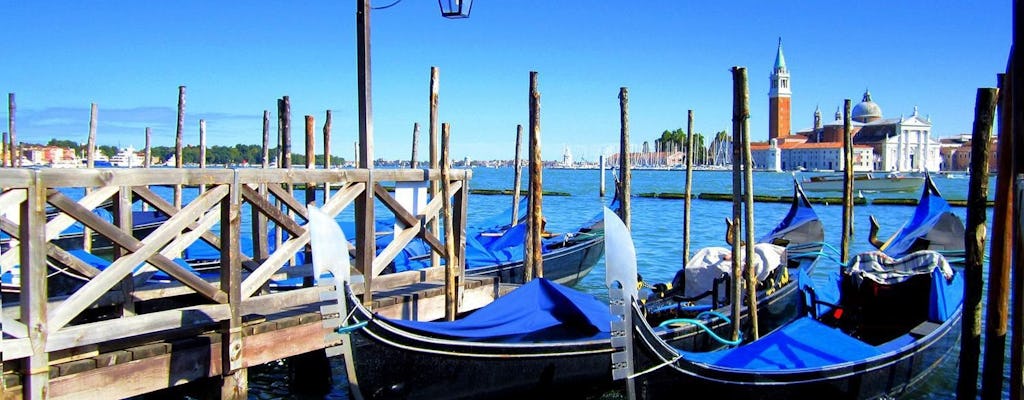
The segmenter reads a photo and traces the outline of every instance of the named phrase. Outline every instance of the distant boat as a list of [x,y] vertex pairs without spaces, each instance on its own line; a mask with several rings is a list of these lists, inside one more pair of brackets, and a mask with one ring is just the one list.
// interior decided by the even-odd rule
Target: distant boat
[[[924,177],[916,176],[906,176],[899,174],[891,173],[883,177],[878,177],[871,173],[856,173],[854,177],[853,190],[861,192],[871,193],[878,192],[911,192],[919,190],[924,181]],[[802,181],[801,184],[806,191],[821,192],[843,192],[844,177],[840,175],[823,175],[814,176]]]
[[144,162],[143,157],[139,156],[138,154],[132,146],[130,146],[121,149],[115,156],[111,157],[109,161],[111,166],[128,168],[139,167],[143,166]]

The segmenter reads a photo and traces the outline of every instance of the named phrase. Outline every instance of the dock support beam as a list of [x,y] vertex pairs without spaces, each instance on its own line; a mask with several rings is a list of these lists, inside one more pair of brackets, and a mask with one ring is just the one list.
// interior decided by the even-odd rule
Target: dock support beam
[[241,199],[238,172],[236,169],[228,197],[221,201],[221,224],[227,226],[221,230],[221,290],[228,294],[230,317],[223,323],[221,352],[222,378],[221,399],[246,399],[248,395],[248,380],[247,369],[243,367],[242,321],[240,307],[242,302],[241,285],[241,261],[239,257],[241,232]]
[[34,182],[28,186],[26,200],[22,203],[20,212],[21,216],[19,235],[21,241],[20,262],[22,269],[21,315],[27,328],[32,354],[24,361],[22,398],[32,400],[47,398],[49,381],[49,355],[45,348],[48,336],[47,307],[48,301],[45,229],[38,229],[46,224],[46,192],[40,181],[39,171],[33,171]]

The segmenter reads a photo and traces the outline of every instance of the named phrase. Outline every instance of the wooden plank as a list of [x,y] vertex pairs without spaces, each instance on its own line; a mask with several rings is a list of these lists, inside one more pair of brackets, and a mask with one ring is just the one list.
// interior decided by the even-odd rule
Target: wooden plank
[[309,233],[307,232],[295,237],[293,237],[283,243],[255,270],[247,277],[242,281],[241,291],[243,298],[247,298],[253,295],[276,272],[280,269],[289,258],[309,242]]
[[134,253],[116,260],[99,275],[70,296],[58,309],[50,313],[51,329],[58,329],[64,326],[107,291],[118,281],[127,275],[142,261],[147,260],[158,267],[210,299],[220,303],[226,302],[226,294],[181,267],[166,257],[157,253],[165,244],[179,234],[183,226],[192,222],[205,210],[209,209],[212,202],[219,200],[229,189],[225,186],[217,186],[199,196],[181,211],[151,233],[143,244],[124,232],[114,229],[107,223],[87,210],[83,213],[78,205],[58,192],[50,191],[50,202],[62,210],[73,214],[88,226],[101,232],[117,244],[130,249]]
[[[133,192],[141,197],[144,202],[148,203],[161,212],[169,216],[174,216],[178,211],[178,209],[158,195],[146,187],[134,187]],[[210,232],[208,228],[205,229],[197,223],[188,225],[187,229],[191,231],[202,231],[200,238],[213,247],[219,250],[221,247],[219,238]],[[246,255],[242,254],[241,258],[243,265],[249,268],[254,268],[259,265]]]
[[390,210],[395,216],[398,221],[407,227],[418,226],[419,224],[419,219],[418,219],[407,211],[402,205],[398,203],[384,187],[378,183],[374,183],[373,187],[375,196],[382,201],[386,208]]
[[273,221],[280,227],[284,229],[292,236],[298,236],[306,229],[263,197],[259,192],[245,185],[242,185],[242,197],[249,202],[252,208],[259,211]]
[[[290,210],[305,219],[307,218],[305,206],[297,201],[292,194],[278,185],[268,185],[268,190],[284,204]],[[287,182],[293,182],[292,180]]]
[[232,180],[233,174],[231,170],[223,169],[144,169],[140,168],[122,169],[103,168],[99,169],[61,169],[45,169],[39,170],[43,181],[47,188],[80,187],[104,187],[162,185],[197,185],[201,184],[216,185],[229,184]]
[[5,362],[29,357],[32,353],[31,343],[29,338],[18,338],[12,339],[8,338],[3,340],[4,348],[2,353],[3,361]]
[[378,276],[411,241],[411,240],[417,236],[421,229],[420,225],[414,225],[397,232],[394,238],[380,253],[376,255],[373,261],[372,273],[375,277]]
[[[45,237],[47,241],[57,238],[63,231],[75,223],[77,221],[66,213],[62,213],[45,223]],[[117,187],[105,187],[97,190],[87,195],[78,201],[81,206],[87,209],[91,210],[103,203],[119,190]],[[9,250],[0,255],[0,265],[9,266],[17,263],[18,246],[12,245]]]
[[230,311],[227,304],[212,304],[195,306],[138,315],[126,318],[122,318],[68,326],[58,331],[52,332],[46,346],[46,351],[57,351],[87,345],[98,344],[133,337],[138,337],[160,332],[182,329],[213,324],[230,318]]
[[365,190],[366,184],[364,183],[351,183],[347,186],[339,189],[330,200],[326,201],[320,210],[335,218],[342,210],[346,208]]

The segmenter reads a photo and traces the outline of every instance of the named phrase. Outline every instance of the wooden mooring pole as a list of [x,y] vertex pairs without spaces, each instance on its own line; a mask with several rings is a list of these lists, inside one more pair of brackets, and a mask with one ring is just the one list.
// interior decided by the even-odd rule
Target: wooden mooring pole
[[452,218],[453,212],[451,201],[450,175],[450,127],[449,123],[442,123],[441,128],[441,185],[445,239],[445,320],[452,321],[457,317],[458,309],[458,282],[457,275],[461,260],[457,259],[455,252],[455,238]]
[[[1011,51],[1011,70],[1009,74],[1016,77],[1009,80],[1012,86],[1009,95],[1013,96],[1009,110],[1011,133],[1014,137],[1013,154],[1010,158],[1014,160],[1014,174],[1017,178],[1018,190],[1015,203],[1017,223],[1017,231],[1013,246],[1013,251],[1016,269],[1012,276],[1012,314],[1012,322],[1009,393],[1011,400],[1024,400],[1024,226],[1024,186],[1024,182],[1021,175],[1024,171],[1024,137],[1021,132],[1024,127],[1024,94],[1024,53]],[[1021,24],[1021,15],[1020,1],[1013,1],[1013,43],[1024,43],[1024,29]]]
[[841,237],[841,260],[846,263],[850,256],[850,244],[853,234],[853,153],[851,123],[851,99],[845,99],[844,104],[843,127],[843,151],[844,173],[843,200],[843,213]]
[[[183,137],[185,114],[186,86],[179,86],[178,94],[177,117],[175,144],[175,168],[179,169],[183,168]],[[173,196],[173,204],[176,209],[180,210],[182,206],[182,184],[175,184]]]
[[981,342],[982,296],[984,281],[984,254],[986,238],[987,206],[989,175],[989,147],[998,95],[997,88],[982,88],[977,91],[971,150],[969,185],[967,204],[965,243],[965,264],[964,268],[965,288],[959,366],[957,389],[957,399],[977,399],[977,387]]
[[759,336],[759,331],[757,307],[757,276],[754,264],[755,259],[754,252],[754,232],[752,158],[750,145],[749,120],[749,94],[746,67],[739,67],[736,72],[739,81],[740,115],[741,119],[740,128],[740,135],[743,155],[744,207],[745,212],[744,223],[745,237],[744,256],[746,272],[748,313],[750,319],[752,339],[757,340]]
[[[429,87],[429,119],[428,136],[429,168],[436,171],[439,167],[438,140],[438,112],[439,90],[439,69],[433,66],[430,68]],[[432,218],[427,223],[427,230],[437,238],[440,234],[440,228],[438,218]],[[428,189],[430,193],[430,198],[433,199],[440,195],[440,188],[437,181],[431,180],[428,185]],[[440,254],[435,251],[431,251],[431,267],[440,267]]]
[[528,147],[530,152],[529,183],[530,190],[528,227],[529,237],[526,248],[529,264],[524,264],[524,282],[528,282],[535,277],[543,277],[542,236],[544,229],[544,218],[542,214],[543,195],[542,182],[542,168],[540,130],[540,94],[537,88],[538,84],[538,74],[535,70],[529,73],[530,78],[529,101],[529,142]]
[[521,148],[523,132],[523,128],[521,124],[517,124],[517,132],[516,136],[514,160],[513,161],[514,175],[512,199],[512,215],[510,223],[514,225],[519,221],[519,207],[521,184]]
[[[251,207],[251,214],[252,232],[257,233],[253,235],[253,256],[258,261],[265,260],[269,255],[268,240],[267,236],[268,226],[268,218],[255,207]],[[270,150],[269,146],[270,132],[270,114],[269,110],[264,110],[263,116],[262,133],[262,155],[261,166],[264,170],[269,168]],[[268,195],[268,190],[265,183],[261,183],[258,187],[260,197],[266,199]]]
[[1012,240],[1004,240],[1012,237],[1015,224],[1012,205],[1016,200],[1013,191],[1014,166],[1013,151],[1017,139],[1013,133],[1012,114],[1013,109],[1011,87],[1012,76],[1000,74],[998,114],[999,118],[997,151],[997,176],[995,194],[995,205],[993,209],[992,236],[1003,240],[993,240],[990,245],[990,265],[984,342],[981,394],[982,399],[998,399],[1002,397],[1003,378],[1008,320],[1008,305],[1010,274],[1013,259],[1012,248]]
[[18,145],[16,137],[15,120],[16,108],[15,93],[8,93],[8,131],[10,162],[10,167],[20,167],[20,159],[18,149]]
[[599,195],[603,199],[605,196],[605,158],[604,154],[598,155],[599,163]]
[[732,275],[731,299],[733,319],[733,326],[732,341],[739,340],[742,329],[741,319],[742,305],[741,279],[743,275],[740,262],[741,228],[742,180],[740,167],[742,159],[741,151],[742,109],[741,90],[739,84],[738,67],[732,67],[733,82],[732,147],[732,185],[733,195],[731,221],[732,228],[726,232],[732,241],[731,246],[731,267]]
[[686,177],[685,190],[684,209],[683,256],[682,265],[685,266],[689,259],[690,249],[690,234],[692,182],[693,162],[692,156],[694,147],[693,144],[693,110],[688,110],[687,135],[687,143],[686,156],[687,160],[686,167]]
[[[96,103],[92,103],[90,109],[90,116],[89,129],[87,141],[87,168],[95,168],[96,137],[96,133],[98,121],[98,107]],[[87,252],[92,251],[92,230],[83,226],[82,249]],[[90,187],[85,187],[85,194],[88,195],[93,191]]]
[[373,177],[373,156],[374,152],[372,98],[370,36],[371,32],[370,25],[371,4],[369,0],[357,0],[356,21],[357,49],[357,73],[359,162],[358,168],[369,170],[369,178],[365,189],[357,198],[355,204],[355,221],[358,231],[356,237],[356,266],[363,273],[365,289],[362,301],[368,306],[372,306],[372,297],[373,261],[376,251],[374,182]]
[[620,170],[619,185],[620,206],[619,215],[627,229],[631,229],[631,169],[630,160],[631,156],[629,140],[628,87],[620,87],[619,95],[620,111],[620,147],[619,166]]
[[417,162],[418,154],[419,138],[420,130],[419,123],[415,122],[413,126],[412,146],[409,167],[415,170],[418,166],[418,160]]
[[[207,160],[206,121],[203,119],[199,119],[199,168],[204,170],[207,166]],[[203,194],[206,190],[206,184],[199,184],[199,192]]]
[[[331,160],[331,153],[330,149],[331,143],[332,117],[332,110],[326,110],[325,121],[322,132],[323,136],[323,166],[324,170],[330,170],[332,165]],[[331,197],[331,183],[326,181],[323,185],[324,190],[323,201],[325,204]]]

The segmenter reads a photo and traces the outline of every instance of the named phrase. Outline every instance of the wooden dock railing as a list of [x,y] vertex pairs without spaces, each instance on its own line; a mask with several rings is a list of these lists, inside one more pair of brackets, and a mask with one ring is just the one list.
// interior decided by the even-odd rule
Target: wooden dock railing
[[[374,195],[377,206],[395,215],[394,240],[379,252],[347,245],[354,255],[369,251],[371,265],[353,264],[355,274],[364,276],[364,287],[354,289],[368,299],[374,291],[444,273],[440,265],[415,273],[375,280],[413,238],[421,238],[442,258],[447,254],[444,243],[426,227],[442,215],[442,196],[433,197],[416,216],[404,208],[381,183],[442,181],[442,170],[179,169],[7,169],[0,176],[0,229],[7,237],[0,248],[0,273],[18,272],[16,285],[5,286],[0,347],[5,375],[20,375],[20,382],[6,382],[2,398],[51,398],[111,394],[129,396],[179,384],[195,377],[223,376],[223,393],[245,396],[246,367],[334,345],[323,341],[329,331],[316,323],[308,334],[322,339],[276,347],[249,336],[255,332],[243,330],[244,322],[319,303],[321,288],[299,285],[288,290],[270,290],[270,283],[288,277],[311,277],[308,257],[303,266],[290,263],[297,253],[308,252],[306,193],[286,190],[290,186],[318,187],[315,203],[332,218],[342,214],[363,192]],[[54,364],[155,340],[168,341],[200,326],[212,326],[216,336],[204,361],[187,367],[201,371],[184,372],[168,365],[152,368],[157,377],[128,387],[104,388],[98,372],[94,378],[65,379],[52,371]],[[56,242],[64,230],[77,223],[92,231],[93,240],[110,241],[109,264],[101,269]],[[453,170],[448,177],[454,205],[452,237],[461,244],[464,238],[470,171]],[[178,263],[186,247],[203,241],[221,252],[201,273]],[[131,234],[133,211],[144,207],[167,214],[167,220],[149,232]],[[159,190],[180,185],[186,188],[206,187],[178,209]],[[66,273],[80,277],[77,287],[65,293],[47,286]],[[283,231],[285,239],[270,252],[267,237],[271,229]],[[358,233],[377,235],[372,221],[356,221]],[[243,213],[250,217],[254,232],[246,238],[242,234]],[[112,210],[112,221],[93,212],[102,207]],[[149,278],[162,270],[166,282],[155,283]],[[463,260],[464,245],[456,245],[454,259]],[[252,243],[250,255],[242,251],[242,241]]]

